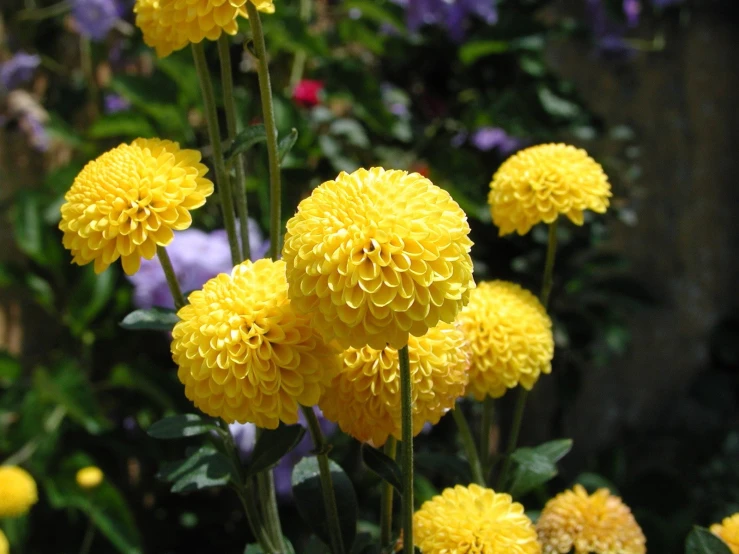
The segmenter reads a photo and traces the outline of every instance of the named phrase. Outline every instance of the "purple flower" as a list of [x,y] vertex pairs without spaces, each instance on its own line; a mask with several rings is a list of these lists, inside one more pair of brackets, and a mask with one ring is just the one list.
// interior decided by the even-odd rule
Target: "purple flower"
[[496,0],[393,0],[398,4],[406,8],[407,27],[412,31],[417,31],[424,25],[443,24],[454,41],[460,41],[464,38],[466,23],[469,16],[475,15],[490,25],[497,23],[498,19]]
[[[189,229],[175,233],[175,237],[167,250],[180,286],[185,293],[201,288],[205,282],[221,273],[230,273],[232,266],[229,245],[225,230],[217,230],[209,233],[196,229]],[[150,308],[154,306],[173,308],[174,303],[158,258],[154,257],[150,260],[142,259],[140,270],[128,278],[134,287],[134,304],[140,308]],[[252,259],[257,259],[263,256],[270,245],[264,240],[256,222],[249,220],[250,242]]]
[[131,103],[126,99],[119,95],[114,93],[109,93],[104,96],[104,109],[107,114],[111,114],[116,113],[127,110],[131,107]]
[[[274,469],[275,487],[277,495],[281,500],[289,500],[292,496],[291,477],[294,466],[304,457],[310,453],[314,447],[313,443],[308,433],[304,437],[293,450],[283,457]],[[245,424],[231,423],[229,428],[233,436],[242,460],[246,461],[253,450],[256,440],[256,426],[250,423]],[[312,408],[318,417],[321,430],[326,437],[333,434],[336,428],[336,424],[325,419],[318,408]],[[306,428],[307,424],[301,410],[299,413],[299,424]]]
[[472,134],[471,141],[476,148],[482,151],[489,151],[497,148],[500,153],[504,155],[508,154],[520,148],[522,141],[507,134],[503,129],[496,127],[481,127]]
[[120,7],[115,0],[73,0],[72,10],[72,14],[77,24],[79,33],[83,36],[96,41],[100,41],[104,39],[117,22],[120,16]]
[[21,89],[14,89],[8,94],[7,99],[8,117],[4,118],[3,125],[10,121],[15,121],[20,129],[25,133],[30,143],[36,150],[43,151],[48,150],[50,143],[50,139],[45,126],[49,118],[48,114],[35,98],[25,90]]
[[596,45],[597,49],[599,53],[618,57],[627,56],[633,53],[633,49],[629,46],[624,37],[625,33],[625,29],[623,25],[615,21],[608,15],[607,10],[602,0],[586,0],[586,12]]
[[7,90],[11,90],[20,86],[31,80],[35,71],[40,64],[41,60],[39,56],[20,51],[8,60],[0,64],[0,84]]
[[641,5],[640,0],[623,0],[622,7],[623,5],[623,11],[626,18],[627,23],[629,27],[635,27],[639,22],[640,15],[641,9]]

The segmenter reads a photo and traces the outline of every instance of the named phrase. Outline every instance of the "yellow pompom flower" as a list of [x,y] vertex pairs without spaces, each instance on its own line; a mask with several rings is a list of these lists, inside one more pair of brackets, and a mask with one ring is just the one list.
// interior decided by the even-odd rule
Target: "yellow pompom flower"
[[38,495],[36,483],[31,475],[23,469],[17,466],[0,466],[0,518],[21,516],[28,512],[32,505],[38,501]]
[[470,254],[472,243],[468,237],[470,229],[464,212],[448,193],[417,173],[372,168],[358,170],[350,174],[343,172],[334,180],[325,182],[314,190],[311,196],[300,203],[296,215],[288,221],[283,253],[286,262],[290,297],[298,311],[313,314],[313,323],[327,340],[337,340],[343,348],[368,346],[381,351],[387,344],[398,350],[407,344],[409,334],[420,338],[440,321],[451,323],[461,308],[467,303],[470,289],[474,287]]
[[[350,348],[342,353],[343,367],[321,398],[319,406],[327,419],[337,422],[343,431],[363,442],[370,441],[375,447],[384,444],[390,434],[401,440],[401,400],[398,350],[390,347],[379,350],[366,346],[358,349]],[[456,399],[463,395],[468,379],[469,358],[468,347],[463,334],[454,324],[441,323],[421,337],[411,337],[408,344],[411,375],[413,434],[417,435],[427,421],[435,425],[447,411],[454,408]]]
[[481,282],[471,293],[469,303],[458,316],[458,320],[471,348],[472,353],[468,391],[478,400],[482,400],[488,395],[494,398],[502,397],[507,389],[520,385],[530,391],[542,373],[550,374],[554,348],[554,344],[551,321],[542,305],[533,294],[514,283],[503,281]]
[[273,0],[136,0],[134,11],[136,15],[136,24],[142,31],[144,40],[147,45],[155,48],[158,56],[163,57],[192,43],[200,43],[203,39],[217,40],[223,32],[233,36],[238,32],[238,17],[247,17],[246,2],[252,1],[260,12],[274,13]]
[[73,262],[82,265],[94,262],[95,273],[100,273],[120,257],[125,274],[132,275],[138,271],[141,258],[151,259],[156,255],[157,246],[166,246],[173,240],[173,230],[188,229],[192,221],[189,211],[200,207],[213,192],[213,183],[204,177],[208,170],[201,162],[201,154],[195,150],[180,149],[176,142],[157,139],[138,139],[129,144],[122,144],[88,163],[79,174],[65,197],[66,202],[62,206],[59,228],[63,231],[63,244],[73,254]]
[[542,144],[519,151],[503,163],[493,177],[488,198],[493,220],[501,236],[517,231],[519,235],[524,235],[535,225],[541,222],[552,223],[561,214],[565,215],[575,224],[582,226],[584,209],[604,214],[609,205],[609,197],[612,196],[608,179],[601,166],[583,150],[565,144]]
[[540,554],[541,550],[533,523],[524,513],[524,508],[520,503],[512,502],[511,495],[495,492],[491,489],[472,484],[466,487],[460,485],[445,489],[442,493],[425,502],[413,516],[413,530],[416,544],[423,554]]
[[76,474],[76,481],[79,487],[86,489],[93,489],[100,485],[104,477],[104,475],[101,469],[95,466],[89,466],[79,470]]
[[0,554],[9,554],[9,543],[2,529],[0,529]]
[[567,553],[580,554],[646,554],[646,539],[630,510],[619,497],[611,495],[607,489],[600,489],[591,495],[579,484],[572,489],[564,492],[547,502],[537,522],[537,532],[545,554],[563,554]]
[[733,554],[739,554],[739,513],[738,513],[726,518],[719,524],[715,524],[711,525],[710,530],[713,534],[717,536],[723,540],[729,548]]
[[179,367],[178,377],[185,386],[185,394],[202,412],[229,422],[253,423],[260,427],[274,429],[281,421],[288,424],[298,423],[298,405],[312,407],[341,366],[338,351],[326,344],[310,324],[309,317],[295,312],[288,297],[284,262],[263,259],[254,263],[246,261],[235,267],[230,274],[220,274],[206,283],[202,289],[189,295],[189,304],[180,309],[177,315],[180,319],[173,329],[172,356]]

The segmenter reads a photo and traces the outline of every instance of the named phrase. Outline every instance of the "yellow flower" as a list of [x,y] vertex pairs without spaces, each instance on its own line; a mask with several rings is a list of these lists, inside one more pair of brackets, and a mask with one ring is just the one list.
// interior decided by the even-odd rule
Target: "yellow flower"
[[543,144],[519,151],[503,163],[493,177],[488,200],[491,207],[492,218],[501,236],[516,231],[522,236],[539,222],[552,223],[561,213],[578,225],[583,225],[583,211],[587,209],[604,214],[609,205],[610,185],[602,167],[583,150],[565,144]]
[[520,385],[530,391],[542,373],[550,374],[554,348],[551,320],[535,295],[513,283],[504,281],[481,282],[472,292],[469,303],[458,316],[458,320],[471,347],[472,354],[470,371],[469,392],[479,401],[488,395],[494,398],[502,397],[507,389]]
[[0,554],[9,554],[9,544],[7,538],[1,528],[0,531]]
[[561,554],[573,552],[577,554],[646,554],[646,540],[641,529],[629,509],[619,497],[612,496],[607,489],[600,489],[591,495],[579,484],[572,489],[561,493],[546,504],[537,523],[537,532],[545,554]]
[[23,469],[17,466],[0,466],[0,518],[21,516],[28,512],[32,505],[38,501],[38,495],[36,483],[31,475]]
[[272,0],[136,0],[134,11],[136,15],[136,24],[142,31],[145,44],[155,48],[159,57],[163,57],[192,43],[199,43],[204,39],[217,40],[223,32],[234,36],[238,30],[238,17],[247,17],[246,2],[252,1],[260,12],[274,13],[275,9]]
[[95,466],[89,466],[79,470],[76,475],[76,481],[79,486],[84,489],[90,489],[95,488],[100,485],[104,477],[104,475],[101,469]]
[[453,488],[448,488],[422,505],[414,515],[413,524],[415,542],[423,554],[540,554],[541,550],[532,521],[524,514],[524,508],[520,503],[512,502],[511,496],[472,484],[467,487],[458,485]]
[[310,324],[308,316],[296,314],[288,298],[284,262],[264,259],[254,263],[247,261],[235,267],[230,275],[220,274],[206,283],[202,289],[189,295],[189,304],[179,310],[178,315],[181,320],[174,327],[171,348],[174,360],[179,366],[178,377],[185,386],[185,395],[203,412],[229,422],[252,423],[264,428],[275,429],[280,421],[292,425],[298,421],[298,404],[310,407],[317,403],[321,394],[341,367],[338,352],[324,342]]
[[733,554],[739,554],[739,513],[738,513],[726,518],[719,524],[715,524],[711,525],[710,530],[713,534],[717,536],[723,540],[729,548]]
[[[359,349],[350,348],[342,354],[343,367],[321,399],[319,406],[327,419],[337,422],[343,431],[364,442],[369,441],[376,446],[382,445],[390,435],[401,438],[401,401],[398,351],[390,346],[380,351],[366,346]],[[419,338],[411,336],[408,344],[413,398],[412,406],[414,435],[418,434],[426,422],[436,424],[446,411],[453,408],[457,398],[463,395],[468,378],[469,358],[468,347],[461,331],[453,324],[441,323]]]
[[173,240],[173,230],[188,229],[192,221],[189,211],[202,206],[213,191],[213,183],[204,177],[208,170],[200,161],[200,152],[193,150],[182,150],[177,143],[158,139],[138,139],[130,144],[123,144],[107,152],[85,166],[65,196],[66,203],[62,205],[60,228],[64,233],[63,244],[73,255],[73,262],[82,265],[94,262],[95,273],[100,273],[120,257],[126,274],[131,275],[139,270],[141,257],[152,259],[156,253],[157,246],[165,246]]
[[460,309],[468,302],[469,290],[473,288],[470,231],[465,214],[448,193],[417,173],[374,168],[357,170],[351,174],[343,172],[333,181],[327,181],[314,190],[311,196],[300,203],[296,215],[288,221],[283,254],[286,263],[290,297],[299,312],[313,314],[313,323],[327,340],[337,339],[343,348],[369,346],[380,351],[388,344],[397,350],[407,344],[409,334],[419,338],[440,321],[451,323]]

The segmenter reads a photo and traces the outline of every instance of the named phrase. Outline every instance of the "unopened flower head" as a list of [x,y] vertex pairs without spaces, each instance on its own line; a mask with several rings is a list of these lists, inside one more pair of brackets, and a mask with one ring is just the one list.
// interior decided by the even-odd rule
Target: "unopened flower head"
[[578,225],[582,225],[584,220],[583,211],[588,210],[603,214],[608,209],[611,192],[610,185],[602,167],[583,150],[565,144],[543,144],[521,150],[504,162],[493,177],[488,198],[494,224],[498,226],[500,236],[515,232],[521,235],[525,234],[535,225],[541,222],[553,223],[561,213]]
[[100,485],[103,481],[104,475],[101,469],[95,466],[89,466],[79,470],[76,475],[76,481],[79,487],[86,489],[93,489]]
[[554,348],[551,320],[542,305],[533,294],[514,283],[503,281],[481,282],[472,292],[469,303],[458,316],[458,320],[471,348],[472,356],[468,391],[479,401],[489,395],[494,398],[502,397],[507,389],[520,385],[530,391],[542,373],[550,374]]
[[180,320],[173,329],[172,355],[179,368],[178,377],[184,385],[187,398],[206,414],[223,419],[227,422],[254,423],[260,427],[274,429],[282,422],[292,425],[298,421],[298,405],[313,407],[340,367],[338,352],[326,344],[310,324],[308,316],[295,313],[288,297],[284,262],[263,259],[254,263],[247,261],[235,267],[230,274],[220,274],[206,283],[202,289],[189,295],[189,304],[178,311]]
[[73,253],[73,262],[82,265],[94,262],[95,273],[100,273],[120,257],[125,274],[132,275],[139,269],[141,258],[153,259],[158,246],[165,246],[173,240],[173,230],[187,229],[192,223],[190,211],[203,205],[207,197],[213,193],[213,183],[204,177],[208,170],[200,161],[201,155],[197,150],[182,150],[176,142],[156,139],[138,139],[130,144],[123,144],[102,155],[84,167],[65,196],[66,203],[61,207],[62,218],[59,227],[64,232],[63,245]]
[[423,504],[413,517],[413,527],[416,543],[423,554],[503,553],[508,554],[541,554],[541,548],[538,542],[535,529],[530,519],[525,514],[521,503],[512,502],[512,496],[473,484],[466,487],[459,485],[447,489]]
[[[374,446],[382,446],[390,434],[401,439],[401,399],[398,351],[390,346],[378,351],[366,345],[360,349],[350,348],[342,354],[343,367],[322,397],[319,405],[327,419],[337,422],[343,431],[364,442],[371,441]],[[419,434],[426,423],[436,424],[446,412],[454,407],[456,399],[463,395],[468,379],[469,357],[467,344],[462,333],[454,324],[441,323],[421,337],[411,337],[408,344],[412,387],[413,435]]]
[[145,43],[156,49],[158,56],[163,57],[192,43],[200,43],[203,39],[216,40],[224,33],[235,35],[238,30],[238,17],[247,17],[246,2],[251,1],[255,4],[258,10],[267,13],[273,13],[275,9],[272,0],[136,0],[134,11],[136,15],[136,25],[142,30]]
[[733,515],[724,519],[720,524],[718,523],[711,525],[710,530],[713,534],[717,536],[723,540],[729,548],[733,554],[739,554],[739,512]]
[[544,554],[640,554],[646,554],[646,539],[630,510],[619,497],[611,495],[607,489],[600,489],[591,495],[579,484],[572,489],[561,493],[546,504],[537,523],[537,532]]
[[465,213],[448,193],[417,173],[373,168],[358,170],[350,174],[343,172],[334,180],[323,183],[299,205],[296,215],[288,221],[283,254],[286,263],[290,297],[298,311],[313,315],[313,323],[328,341],[335,339],[344,347],[360,348],[366,345],[380,351],[388,344],[397,350],[407,344],[409,334],[420,338],[440,321],[450,323],[465,304],[473,287],[470,230]]
[[38,500],[38,495],[36,483],[32,476],[25,470],[17,466],[0,466],[0,509],[0,518],[23,516]]

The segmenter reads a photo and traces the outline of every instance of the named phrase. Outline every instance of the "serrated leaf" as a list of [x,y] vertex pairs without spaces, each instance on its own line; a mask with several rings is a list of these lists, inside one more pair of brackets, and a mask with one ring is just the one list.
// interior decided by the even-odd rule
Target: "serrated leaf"
[[162,308],[152,308],[148,309],[142,309],[136,310],[126,315],[119,325],[128,330],[144,330],[171,331],[174,326],[179,320],[174,310]]
[[381,478],[390,484],[402,495],[402,473],[400,468],[396,462],[381,451],[363,443],[361,450],[362,454],[362,458],[367,467]]
[[696,526],[690,533],[687,538],[685,548],[685,554],[731,554],[731,551],[724,541],[709,531],[708,529]]
[[278,144],[278,159],[281,163],[294,146],[298,138],[298,132],[294,127],[289,134],[285,137],[280,140]]
[[279,462],[281,458],[295,448],[305,434],[306,430],[300,425],[283,425],[274,430],[263,430],[257,441],[248,466],[247,473],[250,477],[275,466]]
[[176,439],[201,435],[218,428],[213,420],[204,418],[197,414],[182,414],[168,417],[154,423],[148,428],[147,433],[151,437],[159,439]]
[[164,463],[161,467],[157,477],[165,481],[174,483],[171,489],[174,493],[186,492],[224,485],[233,477],[231,464],[228,458],[211,445],[204,445],[181,461]]
[[[319,467],[316,456],[310,456],[302,459],[295,467],[292,474],[292,487],[295,503],[301,516],[315,533],[326,543],[330,544],[326,514],[321,489]],[[341,532],[345,550],[350,550],[356,536],[357,518],[357,504],[355,492],[350,480],[341,467],[332,460],[329,460],[329,467],[334,489],[339,516]]]
[[258,124],[250,126],[239,133],[237,135],[224,153],[224,157],[227,163],[231,163],[235,157],[244,152],[253,146],[261,142],[266,142],[267,138],[266,130],[264,124]]

